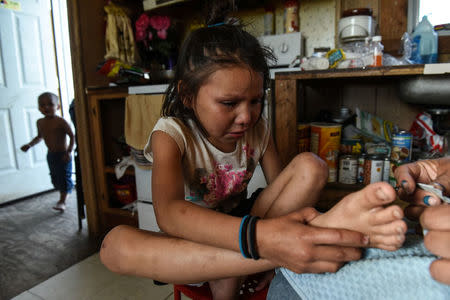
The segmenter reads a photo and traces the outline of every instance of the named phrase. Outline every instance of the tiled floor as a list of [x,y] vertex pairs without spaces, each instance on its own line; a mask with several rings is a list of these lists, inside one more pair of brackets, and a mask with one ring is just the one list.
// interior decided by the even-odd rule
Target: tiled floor
[[[119,275],[111,272],[104,267],[100,261],[97,253],[73,266],[15,297],[13,300],[72,300],[114,300],[124,299],[128,300],[135,299],[158,300],[173,299],[173,285],[160,286],[154,285],[152,280],[143,278]],[[182,299],[188,299],[183,296]]]

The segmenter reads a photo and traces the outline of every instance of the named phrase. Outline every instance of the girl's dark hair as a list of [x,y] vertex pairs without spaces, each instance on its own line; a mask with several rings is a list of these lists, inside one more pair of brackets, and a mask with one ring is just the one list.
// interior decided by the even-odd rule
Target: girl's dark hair
[[243,66],[263,74],[264,97],[270,82],[268,62],[275,59],[270,49],[261,46],[257,39],[243,29],[241,25],[226,23],[225,19],[228,13],[235,10],[234,2],[230,0],[217,0],[213,1],[206,1],[206,27],[200,28],[190,33],[182,45],[175,70],[175,75],[167,90],[161,113],[164,116],[176,117],[184,121],[190,118],[196,121],[193,111],[185,106],[184,103],[191,103],[195,98],[200,88],[213,72],[225,67]]

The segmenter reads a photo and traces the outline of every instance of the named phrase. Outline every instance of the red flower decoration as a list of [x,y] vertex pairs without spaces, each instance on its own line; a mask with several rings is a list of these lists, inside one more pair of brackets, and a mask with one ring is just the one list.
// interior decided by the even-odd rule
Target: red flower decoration
[[167,30],[170,26],[171,22],[170,23],[170,18],[167,16],[152,16],[149,21],[150,25],[156,30],[157,30],[157,36],[161,39],[165,40],[167,37]]

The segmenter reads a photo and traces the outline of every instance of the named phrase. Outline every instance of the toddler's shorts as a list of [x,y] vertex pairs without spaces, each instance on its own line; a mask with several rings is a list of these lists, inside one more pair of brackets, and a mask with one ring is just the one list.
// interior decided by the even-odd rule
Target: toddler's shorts
[[70,193],[74,185],[71,178],[72,174],[72,159],[68,163],[63,160],[65,152],[47,152],[47,160],[50,172],[51,180],[53,185],[58,191]]

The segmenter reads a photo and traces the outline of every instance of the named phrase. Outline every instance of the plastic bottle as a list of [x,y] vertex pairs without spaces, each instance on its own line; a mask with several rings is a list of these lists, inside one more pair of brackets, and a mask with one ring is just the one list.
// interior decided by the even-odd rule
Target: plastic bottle
[[417,26],[412,35],[413,45],[414,43],[411,59],[414,63],[426,64],[427,63],[437,63],[438,36],[430,22],[428,20],[427,16],[423,16],[422,20]]
[[383,55],[383,51],[384,47],[381,42],[382,39],[381,36],[375,36],[372,38],[371,49],[371,50],[373,54],[373,62],[371,66],[378,67],[383,65],[382,60]]

